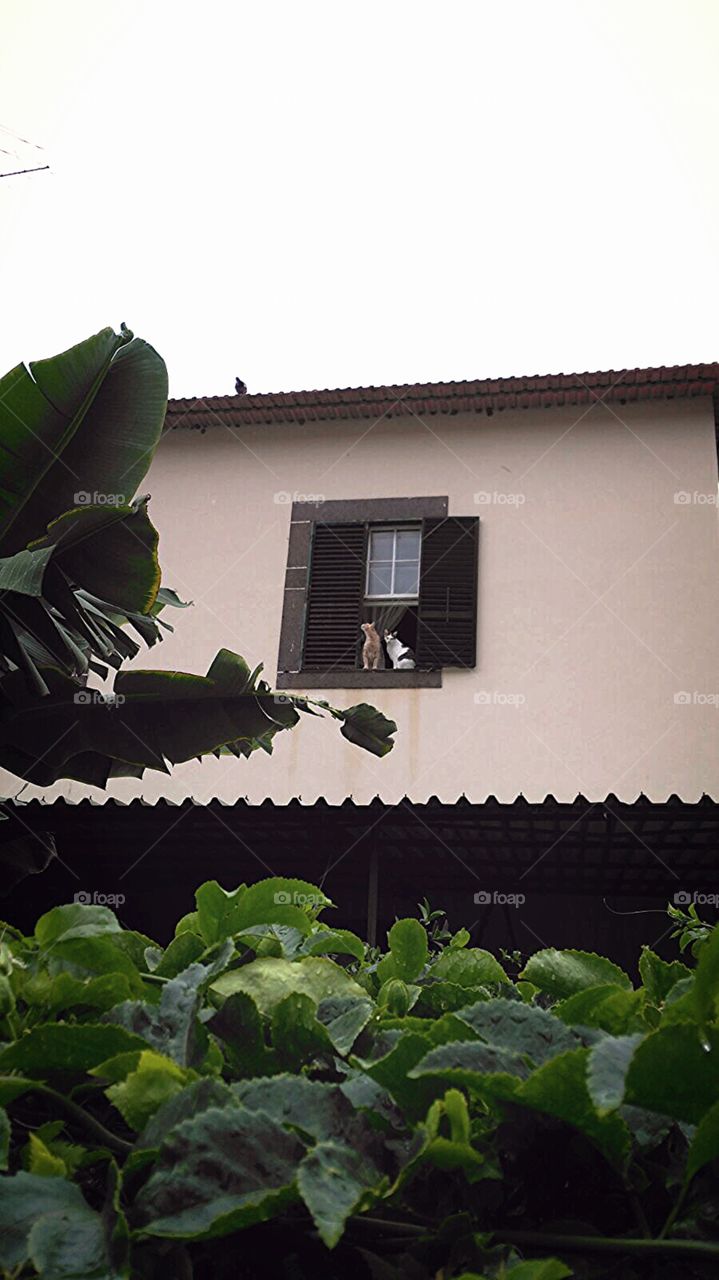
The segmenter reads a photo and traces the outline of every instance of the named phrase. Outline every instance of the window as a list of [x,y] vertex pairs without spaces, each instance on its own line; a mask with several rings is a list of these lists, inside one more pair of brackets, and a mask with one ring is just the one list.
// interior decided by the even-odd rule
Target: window
[[[447,516],[447,498],[401,498],[293,504],[277,681],[277,688],[440,686],[443,667],[471,668],[475,665],[476,633],[478,518]],[[385,670],[365,673],[361,668],[362,622],[374,621],[381,636],[386,626],[415,651],[415,670],[394,670],[387,658]]]
[[366,589],[365,594],[367,600],[414,599],[418,596],[421,535],[421,527],[403,526],[369,528]]

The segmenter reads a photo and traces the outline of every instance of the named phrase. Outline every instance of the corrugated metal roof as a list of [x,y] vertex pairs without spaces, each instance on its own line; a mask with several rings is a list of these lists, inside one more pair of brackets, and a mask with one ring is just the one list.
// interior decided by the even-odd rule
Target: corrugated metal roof
[[570,406],[590,406],[597,403],[624,403],[650,400],[710,396],[719,388],[719,363],[558,374],[432,383],[174,399],[169,401],[166,428],[204,430],[217,425],[236,427],[276,423],[301,424],[308,421],[365,419],[394,416],[477,413]]
[[256,810],[269,809],[284,810],[319,809],[364,812],[370,807],[393,808],[407,803],[417,809],[434,808],[445,809],[456,806],[467,810],[491,807],[506,808],[532,808],[584,804],[594,806],[611,803],[644,807],[675,805],[693,808],[698,806],[715,807],[719,802],[705,793],[698,801],[687,801],[674,792],[663,799],[651,798],[641,791],[633,798],[621,798],[611,792],[593,800],[579,792],[570,799],[558,799],[551,792],[539,799],[528,799],[521,792],[512,800],[500,800],[492,794],[479,801],[471,801],[464,793],[449,801],[433,795],[422,801],[417,801],[406,795],[389,804],[378,796],[365,803],[359,803],[349,796],[338,804],[333,804],[323,797],[307,802],[296,797],[285,803],[276,802],[268,797],[259,802],[253,802],[243,797],[228,801],[215,796],[202,800],[187,796],[177,799],[158,797],[153,800],[135,796],[127,800],[107,795],[98,798],[87,796],[77,799],[70,797],[40,797],[9,799],[0,802],[9,808],[38,809],[65,807],[80,809],[111,807],[136,809],[147,808],[154,809],[192,807],[204,810],[210,803],[223,808]]

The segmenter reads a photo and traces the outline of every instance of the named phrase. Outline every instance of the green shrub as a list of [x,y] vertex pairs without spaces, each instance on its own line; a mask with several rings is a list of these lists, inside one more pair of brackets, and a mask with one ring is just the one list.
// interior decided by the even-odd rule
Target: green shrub
[[70,903],[39,918],[31,938],[3,925],[0,959],[0,1268],[4,1280],[80,1280],[248,1277],[439,1280],[509,1278],[715,1276],[719,1252],[717,1177],[719,1149],[719,929],[694,937],[695,967],[642,950],[639,988],[611,961],[591,954],[547,949],[532,955],[515,983],[494,956],[470,945],[469,933],[448,934],[424,905],[419,919],[395,922],[384,955],[320,918],[332,905],[319,888],[300,880],[271,879],[227,892],[215,882],[203,884],[167,948],[121,926],[110,909]]

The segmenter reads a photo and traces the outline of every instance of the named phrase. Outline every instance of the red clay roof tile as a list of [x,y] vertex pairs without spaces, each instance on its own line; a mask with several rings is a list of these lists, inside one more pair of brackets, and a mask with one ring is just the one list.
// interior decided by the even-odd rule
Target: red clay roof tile
[[337,419],[368,419],[395,416],[492,412],[518,408],[526,409],[659,399],[710,396],[719,390],[719,363],[697,365],[491,379],[457,382],[401,385],[176,399],[169,401],[166,427],[204,429],[215,425],[238,426]]

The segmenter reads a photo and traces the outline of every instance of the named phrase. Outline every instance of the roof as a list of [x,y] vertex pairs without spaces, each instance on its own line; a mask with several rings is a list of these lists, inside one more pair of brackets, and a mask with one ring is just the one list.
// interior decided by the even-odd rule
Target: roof
[[174,399],[169,401],[166,424],[169,429],[183,428],[203,430],[216,424],[234,427],[340,419],[345,420],[397,416],[495,412],[568,406],[588,406],[600,402],[621,404],[640,401],[711,396],[719,389],[719,363],[679,366],[432,383]]

